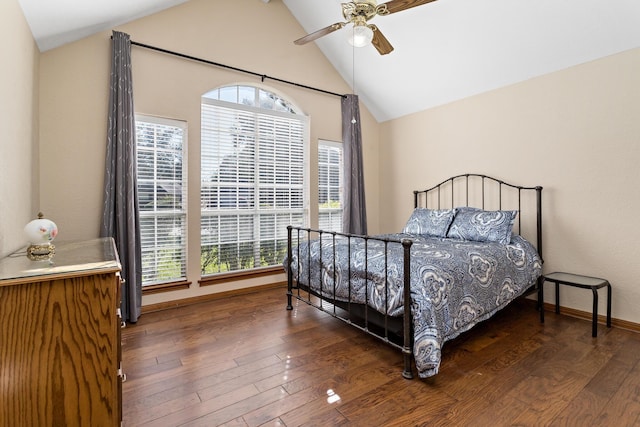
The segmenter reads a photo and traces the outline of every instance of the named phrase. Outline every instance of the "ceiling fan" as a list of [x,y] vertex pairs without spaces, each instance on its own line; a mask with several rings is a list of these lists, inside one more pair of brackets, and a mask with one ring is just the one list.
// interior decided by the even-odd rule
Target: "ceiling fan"
[[414,7],[435,1],[436,0],[392,0],[378,5],[376,0],[357,0],[349,2],[342,3],[342,14],[347,22],[338,22],[316,31],[294,41],[295,45],[302,45],[308,43],[342,28],[349,23],[353,23],[353,33],[350,39],[350,43],[357,47],[364,46],[370,42],[378,51],[382,55],[392,52],[394,48],[382,33],[376,25],[366,23],[377,15],[383,16],[402,11]]

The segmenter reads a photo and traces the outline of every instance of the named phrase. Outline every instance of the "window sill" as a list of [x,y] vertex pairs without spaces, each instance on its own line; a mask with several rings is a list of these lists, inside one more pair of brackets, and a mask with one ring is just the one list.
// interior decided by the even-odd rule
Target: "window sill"
[[153,285],[144,286],[142,289],[142,296],[147,295],[178,290],[184,289],[188,289],[192,282],[188,281],[182,281],[180,282],[175,282],[165,283]]
[[280,273],[284,274],[284,268],[281,266],[271,266],[269,267],[260,268],[243,271],[237,271],[226,273],[220,273],[208,276],[202,277],[198,284],[201,286],[215,285],[237,280],[243,280],[275,275]]

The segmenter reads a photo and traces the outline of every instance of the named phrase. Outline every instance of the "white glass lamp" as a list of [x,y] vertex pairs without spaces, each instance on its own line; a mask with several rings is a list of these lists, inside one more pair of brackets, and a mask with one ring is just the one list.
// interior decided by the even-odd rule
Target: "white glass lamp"
[[42,213],[38,213],[38,218],[28,223],[24,228],[25,234],[31,244],[27,249],[27,256],[33,260],[41,260],[50,259],[55,253],[55,247],[52,242],[58,233],[58,229],[56,225],[53,221],[44,218]]

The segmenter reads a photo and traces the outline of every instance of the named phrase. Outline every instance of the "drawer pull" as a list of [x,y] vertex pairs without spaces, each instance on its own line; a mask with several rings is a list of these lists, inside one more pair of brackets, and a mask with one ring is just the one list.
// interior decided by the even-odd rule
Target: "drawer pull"
[[122,320],[122,313],[120,308],[117,308],[116,313],[119,320],[120,318],[120,324],[121,328],[125,328],[126,326],[126,322]]

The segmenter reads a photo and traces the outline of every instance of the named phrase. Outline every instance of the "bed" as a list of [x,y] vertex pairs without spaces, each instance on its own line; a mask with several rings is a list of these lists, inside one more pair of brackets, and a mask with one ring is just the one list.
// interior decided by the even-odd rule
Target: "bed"
[[419,377],[426,378],[439,373],[443,344],[492,316],[516,298],[539,289],[542,266],[542,186],[526,187],[512,184],[482,174],[465,174],[449,178],[432,187],[413,192],[414,208],[400,233],[364,236],[292,226],[288,227],[287,255],[283,263],[287,274],[287,310],[293,310],[293,298],[313,306],[401,350],[404,357],[403,377],[413,378],[413,362]]

